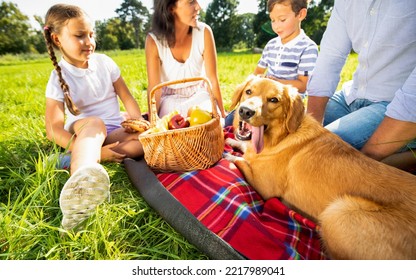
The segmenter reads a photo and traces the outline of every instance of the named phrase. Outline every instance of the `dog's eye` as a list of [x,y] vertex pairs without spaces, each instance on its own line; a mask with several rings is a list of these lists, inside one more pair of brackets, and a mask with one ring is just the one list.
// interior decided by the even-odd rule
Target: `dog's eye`
[[251,89],[247,89],[246,92],[247,95],[251,95],[252,93]]
[[278,103],[279,102],[278,98],[274,97],[272,98],[271,98],[267,101],[274,103]]

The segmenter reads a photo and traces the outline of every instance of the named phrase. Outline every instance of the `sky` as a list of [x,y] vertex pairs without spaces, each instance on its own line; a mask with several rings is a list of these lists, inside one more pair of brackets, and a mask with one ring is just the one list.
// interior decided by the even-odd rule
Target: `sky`
[[[59,3],[65,3],[79,6],[94,20],[102,20],[112,18],[118,16],[114,11],[119,8],[123,0],[4,0],[7,2],[11,2],[17,5],[21,12],[29,17],[33,27],[40,28],[33,18],[34,15],[41,16],[43,19],[50,6]],[[240,4],[237,12],[242,13],[250,12],[257,13],[257,0],[239,0]],[[153,0],[141,0],[142,3],[148,8],[149,12],[152,12]],[[204,10],[212,0],[199,0],[199,3]]]

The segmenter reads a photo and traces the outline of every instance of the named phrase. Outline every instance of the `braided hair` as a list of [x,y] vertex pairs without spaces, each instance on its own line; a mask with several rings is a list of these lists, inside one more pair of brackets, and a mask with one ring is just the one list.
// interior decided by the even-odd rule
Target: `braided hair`
[[52,62],[57,73],[61,88],[64,94],[64,99],[68,109],[73,115],[79,115],[80,113],[79,109],[75,105],[70,95],[70,90],[68,85],[64,79],[62,75],[62,70],[58,63],[56,58],[55,49],[59,49],[59,46],[55,44],[52,38],[52,34],[59,34],[62,28],[70,19],[75,18],[86,16],[85,12],[77,6],[64,4],[56,4],[49,9],[46,15],[45,20],[45,24],[43,32],[49,56]]

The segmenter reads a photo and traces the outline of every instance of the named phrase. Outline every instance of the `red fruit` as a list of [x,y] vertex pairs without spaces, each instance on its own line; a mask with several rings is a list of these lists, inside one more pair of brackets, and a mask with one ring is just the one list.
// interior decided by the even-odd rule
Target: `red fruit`
[[176,115],[172,116],[168,123],[168,128],[171,129],[175,129],[184,128],[189,126],[189,121],[185,120],[185,119],[182,115],[178,114],[174,114]]

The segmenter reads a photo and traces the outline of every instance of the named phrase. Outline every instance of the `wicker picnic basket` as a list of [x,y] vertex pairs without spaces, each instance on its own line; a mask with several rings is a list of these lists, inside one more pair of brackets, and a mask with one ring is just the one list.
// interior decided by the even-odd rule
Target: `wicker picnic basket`
[[150,128],[154,127],[159,119],[156,108],[155,91],[163,87],[175,84],[199,81],[205,81],[210,97],[212,105],[212,112],[213,118],[206,123],[185,128],[175,129],[162,132],[150,133],[147,131],[141,134],[139,138],[144,150],[144,158],[150,168],[156,171],[165,172],[180,172],[207,169],[217,162],[222,156],[224,145],[224,140],[223,131],[217,109],[216,104],[209,81],[205,78],[201,77],[197,77],[180,80],[170,81],[158,84],[151,90],[150,94],[151,102],[149,112],[151,119]]

